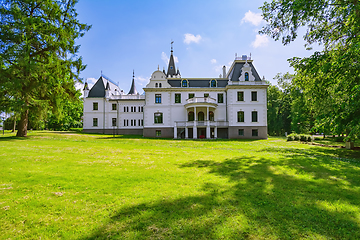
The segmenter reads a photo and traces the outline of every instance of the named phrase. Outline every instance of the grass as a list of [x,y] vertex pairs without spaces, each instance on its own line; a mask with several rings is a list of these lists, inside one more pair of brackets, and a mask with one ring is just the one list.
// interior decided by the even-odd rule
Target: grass
[[214,141],[198,140],[147,139],[137,136],[128,137],[93,134],[80,134],[72,132],[52,132],[40,131],[30,133],[28,138],[16,138],[13,133],[7,132],[0,137],[0,239],[106,239],[300,239],[360,239],[360,151],[321,147],[291,142],[286,142],[286,138],[270,138],[266,140],[218,140]]

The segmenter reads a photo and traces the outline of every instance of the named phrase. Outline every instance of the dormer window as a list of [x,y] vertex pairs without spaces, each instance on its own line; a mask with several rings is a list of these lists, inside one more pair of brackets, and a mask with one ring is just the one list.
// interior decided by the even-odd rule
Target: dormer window
[[212,81],[211,79],[211,83],[210,86],[212,87],[216,87],[216,80],[214,78]]
[[155,87],[157,88],[158,87],[158,83],[155,83]]
[[187,87],[188,85],[188,83],[186,79],[185,78],[182,82],[182,87]]
[[247,72],[245,72],[245,81],[249,81],[249,73]]

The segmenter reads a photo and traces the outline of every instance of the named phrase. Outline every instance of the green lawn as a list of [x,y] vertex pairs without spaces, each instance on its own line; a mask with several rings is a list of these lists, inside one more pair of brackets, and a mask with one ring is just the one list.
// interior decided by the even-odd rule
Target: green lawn
[[103,239],[107,238],[130,239],[295,239],[303,238],[316,239],[360,239],[360,151],[321,147],[293,142],[286,142],[285,138],[272,138],[254,141],[247,140],[237,141],[226,140],[204,141],[157,139],[146,139],[135,136],[131,138],[122,136],[114,137],[107,135],[81,134],[66,132],[31,132],[28,138],[16,138],[11,132],[0,136],[0,239]]

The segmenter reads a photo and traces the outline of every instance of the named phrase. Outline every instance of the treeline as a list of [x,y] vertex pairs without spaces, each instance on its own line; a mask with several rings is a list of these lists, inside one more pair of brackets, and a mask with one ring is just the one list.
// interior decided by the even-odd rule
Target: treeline
[[[55,111],[51,108],[38,109],[38,111],[33,111],[29,112],[28,129],[37,130],[52,130],[61,131],[70,130],[70,128],[82,128],[83,124],[82,122],[83,112],[83,100],[80,96],[80,92],[76,93],[76,98],[72,99],[64,99],[58,103],[58,108],[62,108]],[[10,112],[10,117],[5,120],[4,124],[5,130],[17,130],[20,119],[20,114],[15,112]]]

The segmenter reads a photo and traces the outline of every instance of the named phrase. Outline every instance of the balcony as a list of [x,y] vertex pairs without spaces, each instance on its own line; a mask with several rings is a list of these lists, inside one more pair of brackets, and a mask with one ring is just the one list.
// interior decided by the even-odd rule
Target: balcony
[[109,100],[121,100],[119,99],[124,100],[143,100],[145,99],[145,95],[141,95],[137,94],[139,95],[114,95],[109,98]]
[[204,127],[208,126],[213,127],[228,127],[228,121],[175,121],[176,127],[193,127],[195,126],[200,127]]
[[191,103],[212,103],[216,104],[216,99],[208,97],[194,97],[186,100],[188,104]]

